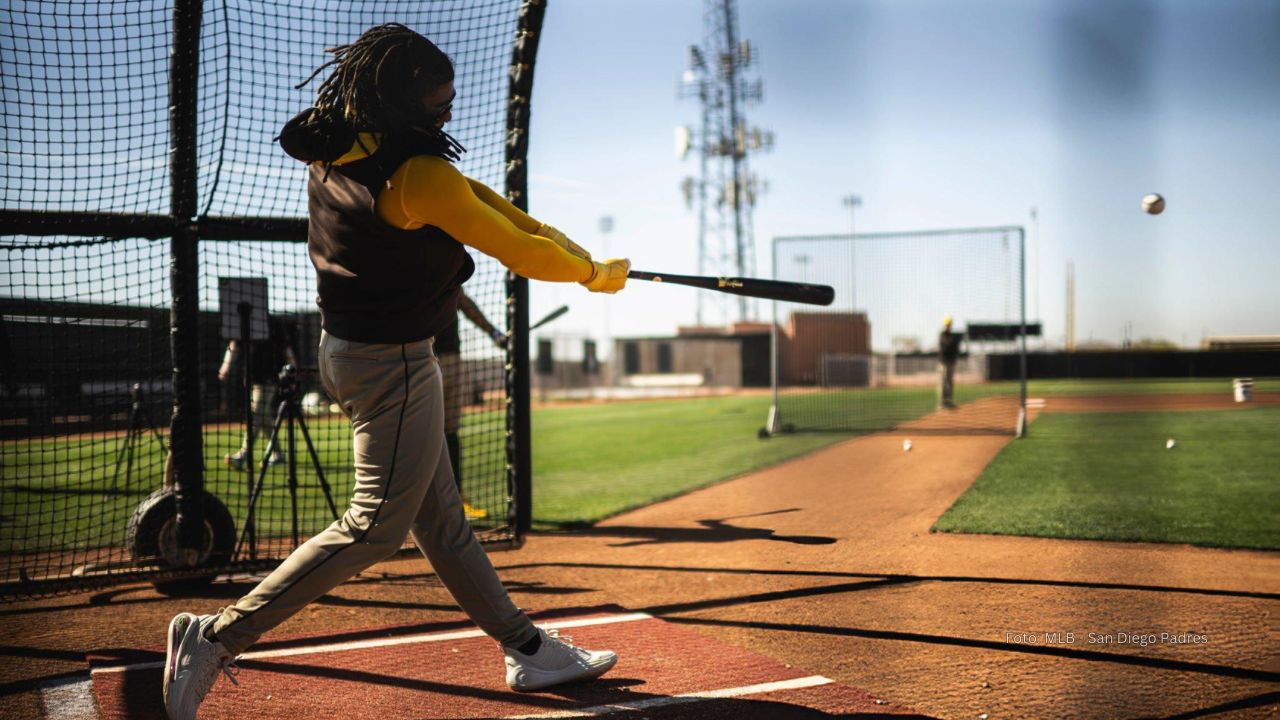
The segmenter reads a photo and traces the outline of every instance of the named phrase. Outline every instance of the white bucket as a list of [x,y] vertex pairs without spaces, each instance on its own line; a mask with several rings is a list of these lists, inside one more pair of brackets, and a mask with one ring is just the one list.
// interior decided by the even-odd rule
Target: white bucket
[[1253,391],[1254,383],[1252,378],[1237,378],[1233,380],[1233,394],[1235,402],[1239,403],[1252,401],[1253,396]]

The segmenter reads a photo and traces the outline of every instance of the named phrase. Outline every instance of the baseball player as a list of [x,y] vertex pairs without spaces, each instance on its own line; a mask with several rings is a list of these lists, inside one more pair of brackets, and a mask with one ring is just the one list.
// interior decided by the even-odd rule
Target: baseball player
[[[433,347],[442,371],[443,383],[445,423],[445,440],[451,463],[455,482],[462,498],[464,513],[469,520],[484,519],[488,514],[486,510],[471,505],[462,489],[460,430],[465,396],[463,364],[461,356],[459,322],[455,321],[449,324],[435,336]],[[459,290],[458,301],[459,309],[464,316],[490,337],[499,348],[505,349],[508,341],[506,334],[496,328],[484,315],[474,301],[463,292]]]
[[503,648],[508,686],[523,692],[601,675],[617,662],[614,652],[581,650],[536,625],[511,600],[465,518],[445,445],[441,374],[430,339],[456,317],[458,290],[475,268],[464,245],[494,257],[519,276],[546,281],[578,282],[591,291],[613,293],[624,287],[630,262],[623,258],[598,262],[558,231],[524,214],[487,187],[460,174],[452,163],[463,150],[442,128],[452,118],[453,62],[430,41],[399,23],[370,28],[354,42],[330,50],[335,56],[312,75],[333,68],[318,90],[315,104],[287,123],[279,139],[285,151],[309,164],[309,255],[316,269],[322,322],[319,368],[322,384],[353,424],[355,463],[355,490],[345,515],[299,547],[242,599],[212,615],[178,614],[169,625],[163,683],[165,706],[171,720],[191,720],[220,672],[231,675],[232,661],[264,634],[343,581],[397,551],[409,533],[464,612]]
[[943,328],[939,335],[938,343],[939,347],[939,407],[953,410],[956,406],[953,399],[955,366],[959,355],[962,335],[951,330],[952,322],[951,314],[946,314],[943,320]]

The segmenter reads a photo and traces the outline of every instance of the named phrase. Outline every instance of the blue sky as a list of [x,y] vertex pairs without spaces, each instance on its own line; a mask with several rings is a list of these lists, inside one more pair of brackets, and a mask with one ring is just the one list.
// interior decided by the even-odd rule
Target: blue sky
[[[1195,346],[1203,335],[1279,333],[1280,201],[1280,3],[1256,1],[1139,0],[1006,2],[739,0],[740,33],[757,47],[765,102],[748,110],[749,121],[776,133],[774,151],[753,157],[753,168],[770,184],[755,216],[757,269],[767,276],[773,236],[847,232],[850,218],[840,199],[851,192],[863,197],[856,219],[858,233],[1016,224],[1028,226],[1028,312],[1044,321],[1047,341],[1060,344],[1065,330],[1065,265],[1072,260],[1076,268],[1077,339],[1119,341],[1128,322],[1134,338],[1155,337]],[[656,0],[640,3],[593,0],[552,0],[538,57],[532,130],[530,210],[598,254],[627,255],[636,267],[672,272],[696,270],[696,215],[685,207],[678,183],[698,170],[694,157],[681,163],[673,153],[673,128],[697,120],[697,104],[675,96],[688,45],[702,41],[702,3],[695,0]],[[662,335],[694,320],[695,291],[636,282],[615,297],[591,295],[574,286],[533,285],[533,318],[565,302],[573,309],[552,327],[561,334]],[[1139,201],[1147,191],[1165,194],[1169,209],[1158,218],[1142,214]],[[615,217],[614,231],[602,239],[597,223],[604,214]],[[1038,235],[1029,216],[1033,205],[1039,209]]]

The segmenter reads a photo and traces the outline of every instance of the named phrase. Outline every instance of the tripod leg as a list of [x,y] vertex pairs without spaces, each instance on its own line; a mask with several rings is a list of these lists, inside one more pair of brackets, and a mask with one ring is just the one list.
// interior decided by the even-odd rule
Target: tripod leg
[[267,453],[261,463],[259,473],[256,482],[251,483],[251,490],[244,527],[236,546],[233,558],[239,558],[241,549],[247,539],[250,546],[250,557],[256,559],[256,534],[254,529],[255,509],[265,482],[265,477],[268,466],[267,459],[275,445],[280,427],[284,416],[283,404],[277,414],[267,445]]
[[[127,460],[130,471],[131,470],[132,460],[132,449],[139,408],[138,402],[134,402],[131,407],[126,433],[124,440],[118,453],[112,480],[112,489],[118,489],[120,468]],[[126,485],[129,484],[130,472],[126,471]]]
[[278,406],[272,429],[260,462],[260,471],[264,472],[268,466],[272,455],[279,450],[279,431],[282,425],[282,421],[286,418],[286,407],[284,401]]
[[140,427],[137,431],[130,431],[130,436],[128,446],[128,452],[126,458],[125,483],[125,488],[129,488],[132,484],[132,470],[136,450],[141,441],[139,437],[143,434]]
[[112,489],[118,489],[119,485],[119,476],[121,465],[123,464],[128,453],[130,443],[132,436],[132,432],[127,432],[118,454],[112,480]]
[[151,430],[152,435],[160,450],[162,458],[167,454],[168,448],[153,419],[149,411],[143,408],[143,416],[146,421],[148,426]]
[[287,446],[288,484],[291,506],[292,537],[294,548],[299,545],[298,509],[297,498],[297,467],[295,449],[294,416],[292,404],[282,401],[281,414],[286,414],[285,406],[289,404],[287,436]]
[[312,441],[306,424],[300,412],[295,408],[296,418],[310,456],[317,478],[334,519],[338,519],[339,515],[332,497],[331,489],[325,477],[319,457]]

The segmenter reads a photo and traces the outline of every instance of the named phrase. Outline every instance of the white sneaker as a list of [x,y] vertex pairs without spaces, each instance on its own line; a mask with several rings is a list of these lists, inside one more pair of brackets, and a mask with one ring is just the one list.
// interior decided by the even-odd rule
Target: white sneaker
[[199,616],[189,613],[181,613],[174,617],[169,626],[163,690],[165,709],[170,720],[194,720],[201,703],[220,672],[225,673],[234,684],[238,684],[235,677],[239,669],[232,664],[233,658],[221,643],[210,641],[204,637],[202,630],[213,619],[212,615]]
[[504,648],[507,684],[514,690],[523,692],[534,691],[558,684],[598,677],[613,667],[617,660],[617,655],[611,651],[589,651],[572,645],[570,636],[560,636],[557,630],[538,628],[541,638],[541,645],[533,655],[525,655],[514,648]]

